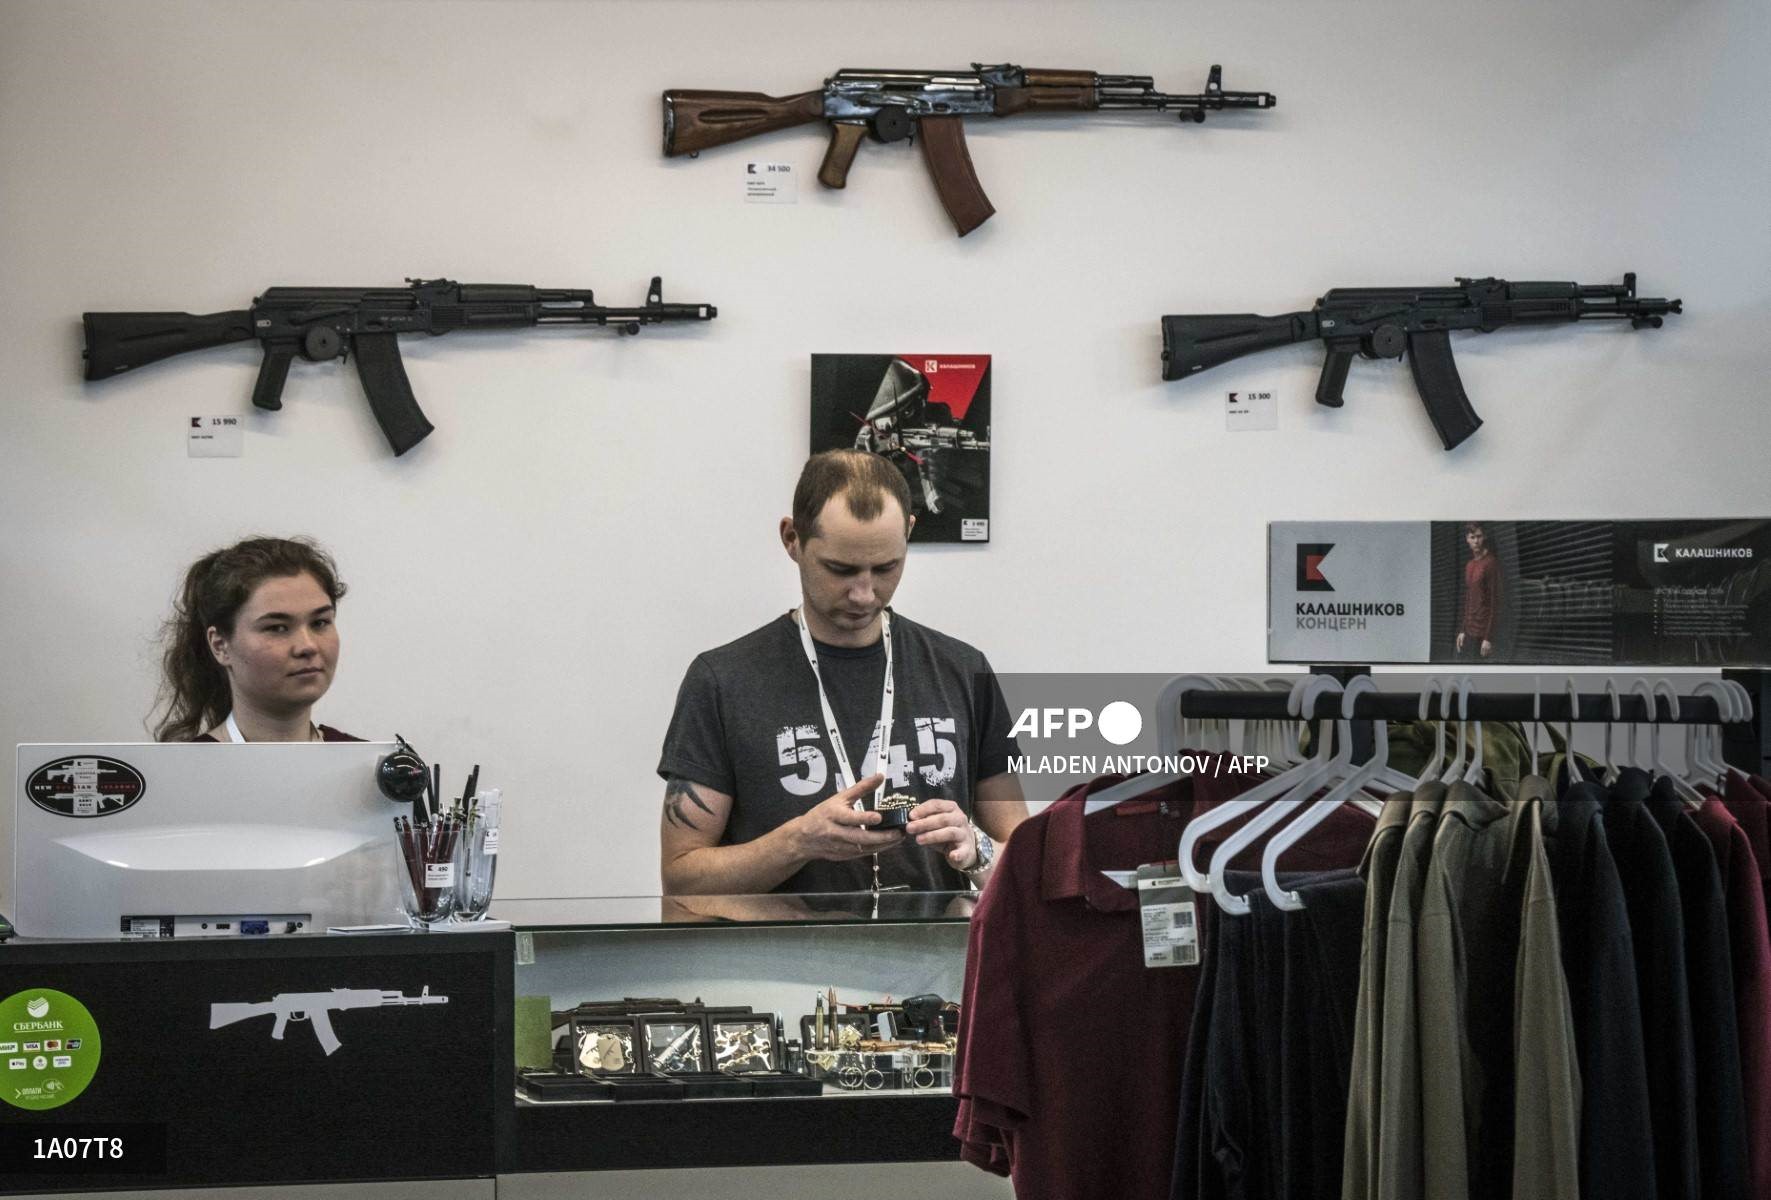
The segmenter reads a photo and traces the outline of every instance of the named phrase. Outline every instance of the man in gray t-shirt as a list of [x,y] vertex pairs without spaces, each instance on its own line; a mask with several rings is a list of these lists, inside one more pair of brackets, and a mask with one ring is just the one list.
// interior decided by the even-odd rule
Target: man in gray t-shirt
[[[831,451],[809,460],[795,492],[793,516],[781,521],[781,541],[801,574],[802,605],[742,638],[696,657],[683,680],[657,771],[667,782],[661,831],[661,871],[666,894],[855,891],[872,887],[876,855],[880,885],[957,891],[986,879],[997,848],[1027,814],[1019,783],[1007,766],[1017,750],[1001,689],[984,655],[968,645],[895,614],[887,606],[901,578],[911,523],[910,498],[900,473],[882,458],[854,451]],[[853,807],[876,793],[909,795],[916,803],[904,832],[876,830],[879,815]],[[857,781],[844,788],[840,753],[827,734],[820,685]],[[885,686],[888,620],[893,683],[890,728],[875,744]],[[809,635],[818,669],[808,661],[803,636]]]

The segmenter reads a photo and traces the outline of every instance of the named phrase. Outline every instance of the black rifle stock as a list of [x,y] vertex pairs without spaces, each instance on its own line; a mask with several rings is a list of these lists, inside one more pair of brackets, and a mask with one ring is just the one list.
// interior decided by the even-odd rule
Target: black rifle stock
[[297,356],[316,362],[355,356],[357,372],[373,414],[395,454],[402,455],[434,431],[415,399],[396,341],[400,333],[442,334],[466,328],[515,328],[539,325],[615,326],[622,334],[637,334],[644,325],[714,319],[718,310],[711,304],[662,302],[661,279],[653,276],[644,305],[624,308],[598,306],[590,290],[541,289],[525,285],[459,284],[449,280],[410,280],[405,288],[272,287],[256,298],[251,309],[211,314],[90,312],[83,314],[85,379],[98,381],[177,354],[255,338],[262,343],[263,356],[251,402],[261,410],[280,411],[289,369]]
[[1014,64],[973,64],[969,70],[844,69],[827,79],[820,90],[778,97],[755,92],[673,89],[663,92],[663,151],[666,156],[690,155],[759,135],[822,120],[830,125],[830,141],[816,177],[824,187],[842,190],[864,137],[888,144],[920,137],[926,165],[942,205],[962,237],[980,225],[995,211],[978,180],[966,146],[963,119],[968,116],[1141,110],[1173,114],[1183,122],[1199,123],[1212,111],[1271,108],[1276,102],[1272,93],[1224,91],[1220,66],[1212,65],[1204,91],[1195,95],[1157,93],[1152,77],[1102,74],[1087,70],[1023,68]]
[[1450,333],[1455,330],[1489,332],[1513,324],[1556,324],[1592,320],[1628,320],[1633,329],[1660,328],[1664,315],[1682,312],[1682,300],[1637,298],[1634,273],[1628,273],[1620,286],[1459,278],[1457,287],[1336,289],[1323,296],[1312,310],[1268,317],[1254,314],[1187,314],[1162,317],[1164,380],[1180,379],[1243,356],[1302,341],[1322,340],[1326,353],[1315,397],[1320,405],[1340,408],[1353,357],[1408,359],[1419,397],[1446,450],[1466,441],[1483,423],[1466,394],[1452,351]]

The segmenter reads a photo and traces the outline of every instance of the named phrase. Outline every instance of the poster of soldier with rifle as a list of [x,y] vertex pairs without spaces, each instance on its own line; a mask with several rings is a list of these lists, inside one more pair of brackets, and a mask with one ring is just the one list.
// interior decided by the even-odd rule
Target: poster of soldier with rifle
[[991,356],[907,354],[816,354],[812,355],[811,452],[850,447],[886,456],[904,475],[912,498],[915,520],[911,542],[987,542],[989,538],[989,457],[991,430]]

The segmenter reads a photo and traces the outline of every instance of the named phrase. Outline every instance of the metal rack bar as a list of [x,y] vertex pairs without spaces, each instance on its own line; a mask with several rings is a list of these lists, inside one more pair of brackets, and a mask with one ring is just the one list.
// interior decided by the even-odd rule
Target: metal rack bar
[[[1465,717],[1470,720],[1532,722],[1535,702],[1538,721],[1566,722],[1570,716],[1568,695],[1563,692],[1470,692],[1467,715],[1455,698],[1448,708],[1441,693],[1430,710],[1434,719]],[[1189,719],[1288,720],[1286,692],[1238,692],[1190,688],[1181,695],[1181,711]],[[1653,714],[1641,694],[1620,694],[1620,715],[1615,717],[1611,696],[1604,693],[1582,693],[1573,720],[1588,723],[1675,723],[1665,696],[1657,697]],[[1414,721],[1419,719],[1420,691],[1384,691],[1362,694],[1354,700],[1354,720]],[[1679,724],[1719,724],[1720,711],[1711,696],[1679,695]],[[1340,718],[1342,714],[1342,696],[1331,691],[1316,698],[1309,720]]]

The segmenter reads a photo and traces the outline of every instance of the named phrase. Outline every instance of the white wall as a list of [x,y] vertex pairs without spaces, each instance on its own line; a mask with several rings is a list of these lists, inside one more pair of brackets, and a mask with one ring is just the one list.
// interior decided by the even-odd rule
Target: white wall
[[[646,892],[656,887],[657,751],[681,672],[696,651],[745,632],[793,602],[794,578],[773,537],[805,448],[809,352],[928,349],[996,355],[994,543],[916,552],[898,607],[985,648],[1000,670],[1243,670],[1262,664],[1264,523],[1278,518],[1760,516],[1769,511],[1771,253],[1762,65],[1771,58],[1771,15],[1763,3],[1096,3],[418,3],[407,0],[118,3],[12,0],[0,8],[0,440],[1,742],[139,737],[156,681],[152,638],[182,569],[200,552],[252,531],[312,533],[335,550],[350,584],[342,670],[321,719],[367,736],[403,732],[456,772],[477,759],[511,799],[504,895]],[[296,365],[281,415],[251,412],[256,353],[244,346],[184,357],[90,388],[79,380],[81,310],[235,308],[270,284],[389,284],[409,275],[599,288],[606,302],[637,302],[655,272],[670,298],[716,302],[717,322],[629,338],[551,331],[402,342],[414,388],[439,432],[404,460],[389,456],[349,367]],[[1165,120],[973,122],[972,154],[1000,215],[964,241],[955,240],[912,148],[867,144],[845,194],[815,188],[822,138],[807,129],[682,161],[660,157],[658,91],[671,86],[803,91],[840,66],[951,66],[974,57],[1155,75],[1167,91],[1194,91],[1217,60],[1231,88],[1276,91],[1277,110],[1179,128]],[[1604,327],[1457,339],[1464,379],[1488,425],[1456,455],[1442,454],[1401,365],[1360,363],[1339,413],[1312,404],[1317,350],[1277,351],[1178,386],[1159,382],[1157,317],[1166,312],[1293,310],[1332,286],[1447,283],[1457,274],[1611,282],[1626,270],[1690,308],[1656,335]],[[180,439],[188,415],[251,413],[243,459],[189,460]],[[741,166],[750,157],[791,162],[809,177],[797,206],[743,205]],[[1279,387],[1279,433],[1226,435],[1224,389]]]

